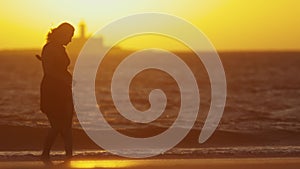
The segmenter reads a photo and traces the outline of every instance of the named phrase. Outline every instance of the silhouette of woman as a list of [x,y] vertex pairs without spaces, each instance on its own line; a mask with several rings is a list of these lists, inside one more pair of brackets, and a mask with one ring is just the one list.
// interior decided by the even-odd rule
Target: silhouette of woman
[[71,87],[72,83],[72,76],[68,70],[68,65],[70,64],[70,60],[65,50],[65,46],[70,42],[73,36],[74,32],[74,27],[68,23],[63,23],[56,28],[55,28],[50,31],[47,36],[47,42],[43,47],[41,59],[43,68],[44,75],[41,84],[41,98],[40,103],[41,111],[46,114],[51,126],[51,127],[45,140],[42,155],[41,154],[42,159],[49,159],[50,150],[58,134],[61,134],[63,138],[65,146],[66,155],[68,158],[72,157],[72,119],[74,110],[72,96],[72,91]]

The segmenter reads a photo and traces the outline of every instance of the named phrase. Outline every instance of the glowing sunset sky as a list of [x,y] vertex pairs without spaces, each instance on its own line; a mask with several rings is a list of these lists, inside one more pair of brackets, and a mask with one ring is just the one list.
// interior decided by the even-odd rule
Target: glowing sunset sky
[[[68,0],[5,0],[0,2],[0,20],[1,26],[0,37],[0,49],[15,48],[40,48],[45,42],[45,37],[50,28],[54,27],[62,22],[67,21],[77,27],[78,23],[83,19],[88,26],[88,32],[93,33],[110,22],[121,17],[144,12],[161,12],[171,14],[185,19],[195,25],[207,35],[218,50],[300,50],[300,1],[296,0],[191,0],[108,0],[104,1]],[[140,47],[147,46],[147,43],[154,43],[148,40],[142,43],[139,43]],[[128,43],[125,47],[132,48],[138,46],[133,43]],[[105,43],[109,45],[109,39],[105,39]]]

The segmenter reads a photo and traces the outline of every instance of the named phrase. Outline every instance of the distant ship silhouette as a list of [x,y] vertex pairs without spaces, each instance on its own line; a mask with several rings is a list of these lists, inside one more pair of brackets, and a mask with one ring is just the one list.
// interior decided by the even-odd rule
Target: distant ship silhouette
[[91,50],[89,50],[89,53],[94,54],[94,53],[98,53],[103,50],[108,48],[109,47],[105,47],[103,43],[103,37],[91,38],[90,36],[86,36],[86,25],[84,21],[81,21],[79,24],[79,29],[80,33],[79,37],[77,37],[73,38],[71,43],[67,46],[68,53],[72,54],[73,55],[78,55],[83,47],[87,41],[88,39],[89,41],[89,45],[91,45]]

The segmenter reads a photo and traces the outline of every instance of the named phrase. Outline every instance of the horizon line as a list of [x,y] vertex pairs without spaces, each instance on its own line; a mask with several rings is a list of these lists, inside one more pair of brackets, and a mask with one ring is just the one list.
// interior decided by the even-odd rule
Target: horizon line
[[[218,52],[223,52],[221,53],[230,52],[300,52],[300,49],[224,49],[220,50],[215,50]],[[41,48],[37,48],[34,47],[30,48],[8,48],[0,49],[0,52],[4,52],[23,51],[40,51],[43,49]],[[133,51],[144,50],[142,49],[138,49],[122,48],[120,50],[129,51]],[[175,53],[180,52],[189,52],[191,51],[181,50],[170,50],[170,51]],[[204,52],[210,52],[208,51],[201,51]],[[73,52],[68,52],[71,53]]]

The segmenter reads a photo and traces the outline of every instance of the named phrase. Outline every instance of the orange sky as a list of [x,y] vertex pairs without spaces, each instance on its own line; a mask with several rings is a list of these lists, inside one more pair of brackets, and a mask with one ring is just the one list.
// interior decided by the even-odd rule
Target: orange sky
[[[153,0],[149,1],[145,0],[110,0],[102,1],[92,0],[88,1],[82,0],[6,0],[0,2],[0,20],[1,26],[0,37],[0,49],[25,48],[40,48],[45,42],[45,36],[51,27],[55,27],[62,22],[67,21],[76,26],[83,19],[88,26],[88,32],[93,33],[110,22],[118,18],[132,14],[147,12],[162,12],[178,16],[185,19],[195,25],[206,34],[218,50],[300,50],[300,1],[296,0],[189,0]],[[122,46],[128,48],[142,48],[150,45],[157,41],[157,37],[146,37],[147,40],[135,39],[130,39]],[[105,43],[109,45],[109,39],[105,39]],[[167,41],[162,41],[161,46]]]

